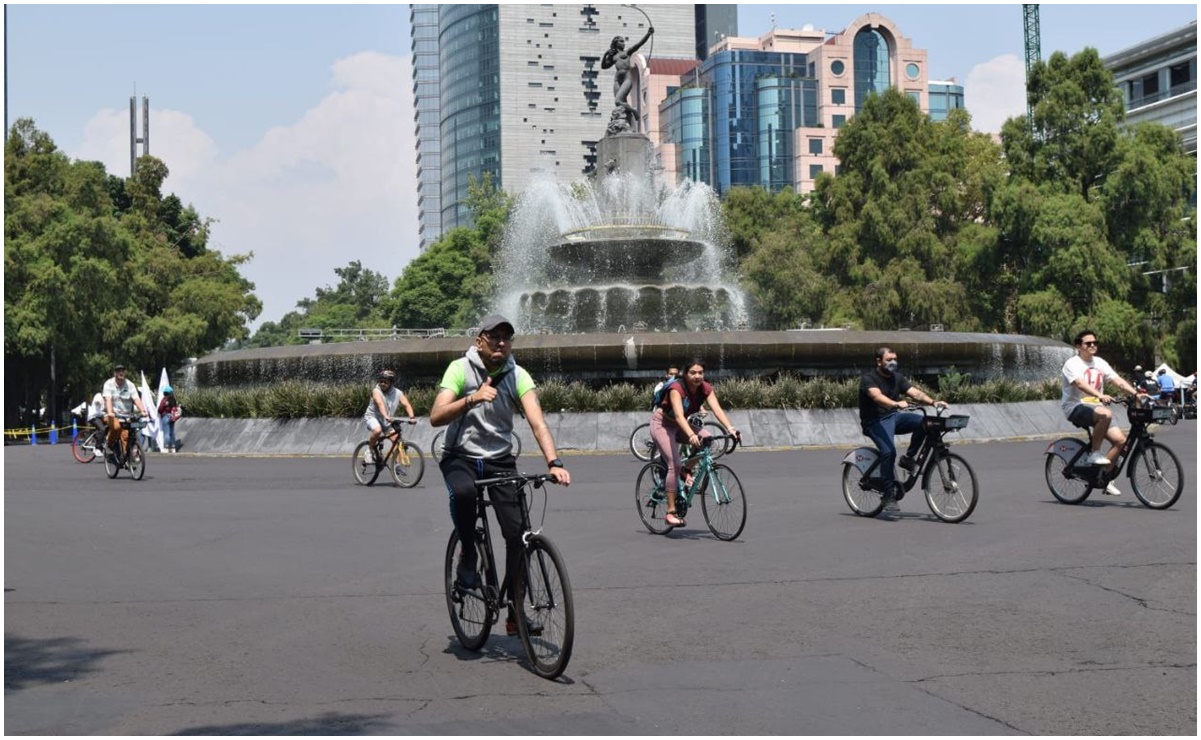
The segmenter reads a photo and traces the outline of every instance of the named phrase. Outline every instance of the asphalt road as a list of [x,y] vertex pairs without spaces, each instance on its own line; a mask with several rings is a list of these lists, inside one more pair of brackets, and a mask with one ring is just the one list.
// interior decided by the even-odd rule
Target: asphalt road
[[1186,492],[1171,511],[1145,510],[1129,492],[1068,507],[1052,500],[1042,477],[1044,442],[957,445],[980,477],[982,500],[969,521],[955,526],[932,519],[918,491],[906,497],[898,521],[856,518],[842,501],[838,479],[843,451],[738,452],[726,460],[741,476],[750,502],[747,527],[738,542],[718,542],[694,511],[686,528],[664,538],[644,531],[633,506],[633,482],[640,464],[627,455],[567,457],[575,484],[551,491],[544,529],[562,548],[574,587],[577,635],[573,660],[559,681],[547,682],[528,671],[517,639],[493,636],[480,654],[467,653],[453,640],[441,585],[442,559],[450,524],[440,473],[431,464],[417,489],[354,486],[347,461],[329,458],[151,457],[145,481],[107,480],[100,463],[78,465],[65,445],[5,448],[5,733],[13,734],[1196,734],[1197,426],[1186,422],[1159,434],[1185,464]]

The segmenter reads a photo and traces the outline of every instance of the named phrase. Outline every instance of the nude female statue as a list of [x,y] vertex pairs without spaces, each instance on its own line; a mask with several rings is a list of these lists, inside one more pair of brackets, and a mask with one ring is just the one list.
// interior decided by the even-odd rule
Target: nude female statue
[[627,50],[625,48],[625,41],[623,37],[619,36],[614,37],[609,48],[602,57],[602,69],[616,67],[614,79],[614,91],[615,105],[630,111],[634,110],[628,103],[627,98],[633,87],[634,82],[629,73],[631,64],[630,57],[641,48],[654,32],[654,28],[650,27],[642,39]]

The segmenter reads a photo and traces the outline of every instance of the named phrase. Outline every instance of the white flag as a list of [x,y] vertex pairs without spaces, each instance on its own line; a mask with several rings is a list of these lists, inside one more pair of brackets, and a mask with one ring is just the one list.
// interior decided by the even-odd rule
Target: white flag
[[[164,395],[164,389],[170,386],[167,371],[165,367],[162,368],[158,387],[158,398],[161,400]],[[160,420],[157,426],[156,441],[158,449],[163,449],[163,426]],[[157,414],[157,405],[156,407],[156,416]]]
[[154,394],[150,389],[147,383],[144,372],[141,372],[141,384],[139,390],[140,398],[150,420],[143,433],[148,439],[153,439],[157,437],[159,425],[157,406]]

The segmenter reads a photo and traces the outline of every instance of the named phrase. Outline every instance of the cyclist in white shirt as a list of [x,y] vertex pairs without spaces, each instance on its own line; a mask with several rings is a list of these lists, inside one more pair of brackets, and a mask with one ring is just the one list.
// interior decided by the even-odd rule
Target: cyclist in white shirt
[[383,433],[383,427],[390,423],[398,405],[403,405],[410,422],[416,421],[414,411],[404,392],[395,387],[396,373],[387,368],[380,373],[377,386],[372,389],[372,397],[365,412],[364,421],[369,431],[369,440],[373,449]]
[[102,394],[105,405],[105,418],[108,424],[107,447],[114,454],[121,449],[117,444],[118,438],[122,436],[122,425],[119,416],[132,417],[134,406],[143,418],[147,413],[139,397],[134,384],[126,379],[126,367],[122,364],[114,365],[114,376],[104,383]]
[[[1098,344],[1095,332],[1085,329],[1076,336],[1073,343],[1077,354],[1066,361],[1061,371],[1062,391],[1062,408],[1068,421],[1079,427],[1091,430],[1091,453],[1088,458],[1089,464],[1105,466],[1112,465],[1127,437],[1113,422],[1113,413],[1104,405],[1113,402],[1113,397],[1104,393],[1103,382],[1108,379],[1129,395],[1137,395],[1138,391],[1116,373],[1109,363],[1097,356]],[[1107,438],[1112,446],[1107,454],[1101,452],[1101,444]],[[1117,496],[1120,492],[1111,485],[1107,493]]]

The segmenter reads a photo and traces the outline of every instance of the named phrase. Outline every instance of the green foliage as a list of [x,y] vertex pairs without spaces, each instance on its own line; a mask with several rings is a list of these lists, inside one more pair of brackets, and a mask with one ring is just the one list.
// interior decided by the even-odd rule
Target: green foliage
[[278,346],[305,342],[298,336],[301,328],[335,329],[386,328],[392,325],[385,314],[388,294],[388,281],[385,276],[363,267],[360,261],[354,260],[344,267],[335,268],[334,272],[341,279],[335,287],[316,288],[315,298],[305,298],[297,303],[298,310],[285,314],[279,322],[264,322],[253,337],[238,346],[245,347]]
[[169,173],[166,164],[148,155],[139,159],[136,176],[125,181],[106,174],[101,163],[70,161],[29,118],[15,122],[5,143],[5,321],[6,419],[13,420],[19,407],[35,408],[44,403],[91,397],[118,359],[154,375],[162,367],[177,367],[188,357],[202,354],[247,335],[246,324],[258,315],[261,305],[237,269],[249,256],[225,257],[206,248],[209,222],[171,195],[162,197],[162,186]]

